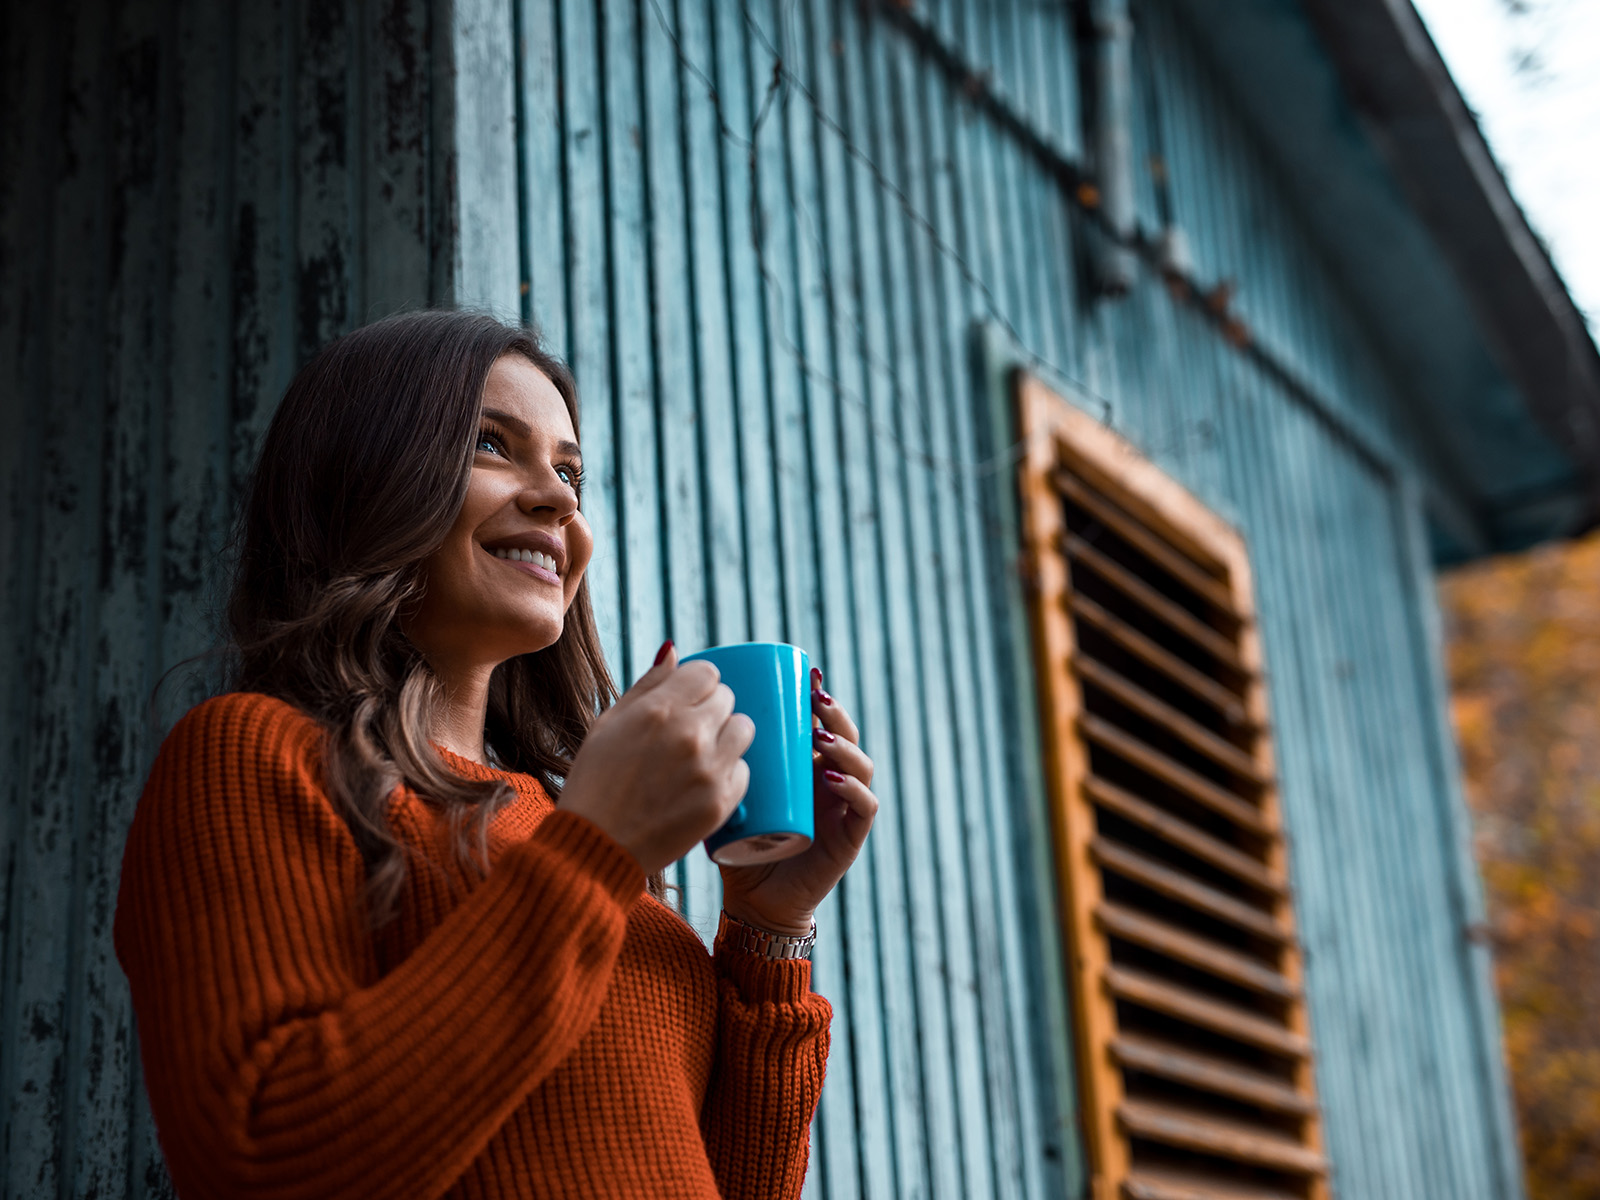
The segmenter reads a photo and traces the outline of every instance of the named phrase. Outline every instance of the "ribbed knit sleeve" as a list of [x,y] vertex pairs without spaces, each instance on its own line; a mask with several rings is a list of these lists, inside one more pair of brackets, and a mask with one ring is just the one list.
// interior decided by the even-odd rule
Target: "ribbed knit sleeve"
[[116,950],[130,981],[152,1108],[173,1179],[182,1197],[436,1197],[448,1189],[530,1091],[582,1040],[600,1010],[644,875],[628,852],[584,819],[558,810],[502,855],[491,873],[392,971],[380,979],[361,903],[365,872],[354,842],[320,785],[320,730],[297,710],[264,696],[230,695],[204,704],[183,719],[164,743],[138,808],[126,849],[115,927]]
[[701,1120],[708,1156],[724,1200],[778,1200],[800,1196],[809,1157],[809,1126],[821,1093],[829,1044],[830,1004],[810,989],[811,964],[805,961],[773,962],[730,948],[719,938],[713,950],[719,991],[717,1059]]

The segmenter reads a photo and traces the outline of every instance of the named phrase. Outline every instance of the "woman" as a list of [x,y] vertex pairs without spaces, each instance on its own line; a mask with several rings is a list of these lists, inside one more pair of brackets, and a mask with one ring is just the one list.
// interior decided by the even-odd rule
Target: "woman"
[[752,728],[709,663],[678,664],[671,642],[619,702],[600,651],[583,576],[595,546],[581,509],[577,406],[570,375],[525,332],[473,314],[422,311],[360,329],[323,350],[294,380],[269,430],[241,522],[239,563],[229,610],[237,689],[192,709],[163,743],[129,833],[115,924],[116,950],[131,983],[148,1095],[179,1196],[769,1197],[798,1195],[827,1052],[830,1006],[808,989],[812,912],[858,854],[877,807],[855,725],[814,676],[817,839],[800,857],[723,872],[725,912],[713,955],[664,900],[663,870],[726,820],[744,792]]

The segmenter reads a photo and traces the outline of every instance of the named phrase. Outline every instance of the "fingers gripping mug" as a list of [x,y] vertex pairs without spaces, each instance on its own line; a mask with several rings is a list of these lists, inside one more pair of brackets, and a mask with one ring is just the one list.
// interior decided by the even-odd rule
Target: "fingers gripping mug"
[[735,711],[749,715],[755,726],[754,740],[743,756],[751,771],[748,792],[731,818],[703,843],[710,857],[721,865],[738,866],[774,861],[803,852],[813,839],[813,781],[808,654],[789,644],[755,642],[716,647],[684,657],[679,664],[702,659],[715,665],[735,698]]

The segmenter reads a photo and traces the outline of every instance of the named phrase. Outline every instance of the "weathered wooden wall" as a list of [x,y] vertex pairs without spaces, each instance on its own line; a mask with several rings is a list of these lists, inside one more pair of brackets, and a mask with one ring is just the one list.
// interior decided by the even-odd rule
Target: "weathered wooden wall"
[[[1255,557],[1328,1140],[1340,1197],[1502,1198],[1520,1190],[1483,953],[1464,937],[1478,903],[1438,681],[1418,455],[1400,388],[1252,139],[1161,0],[1139,4],[1139,162],[1163,156],[1166,194],[1144,176],[1140,219],[1154,230],[1167,210],[1192,240],[1199,282],[1231,281],[1252,348],[1234,349],[1202,306],[1172,293],[1148,263],[1127,300],[1098,302],[1085,289],[1076,16],[1068,5],[956,0],[893,12],[848,0],[486,0],[239,4],[138,0],[7,13],[0,207],[0,445],[6,489],[5,691],[1,1015],[5,1195],[158,1195],[162,1184],[110,929],[122,835],[158,733],[204,682],[185,676],[148,719],[145,704],[159,671],[210,644],[228,515],[262,428],[296,361],[337,331],[404,305],[454,299],[537,320],[575,368],[583,398],[595,599],[614,673],[631,679],[669,633],[684,648],[754,637],[804,643],[866,729],[885,809],[866,856],[822,916],[815,977],[839,1014],[809,1184],[814,1196],[951,1197],[1075,1195],[1081,1180],[1021,610],[1007,522],[1011,453],[1003,376],[1026,364],[1103,415],[1244,531]],[[708,931],[717,906],[714,874],[697,854],[681,870],[692,921]]]
[[429,298],[437,243],[428,6],[423,0],[298,5],[271,0],[229,6],[204,0],[137,0],[124,4],[6,5],[0,156],[0,444],[6,507],[0,546],[5,565],[0,923],[5,932],[0,1004],[1,1192],[14,1197],[157,1195],[165,1185],[142,1092],[125,986],[109,942],[123,837],[159,732],[194,696],[195,681],[178,679],[154,715],[147,704],[161,671],[213,644],[221,557],[235,499],[272,410],[299,358],[354,322]]

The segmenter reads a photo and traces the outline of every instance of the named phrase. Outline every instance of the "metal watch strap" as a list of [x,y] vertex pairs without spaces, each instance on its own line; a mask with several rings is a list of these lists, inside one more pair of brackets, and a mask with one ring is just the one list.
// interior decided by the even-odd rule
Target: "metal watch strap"
[[772,933],[732,917],[724,910],[720,918],[718,937],[725,940],[730,948],[772,960],[810,960],[816,937],[815,920],[809,933],[803,936],[789,936]]

